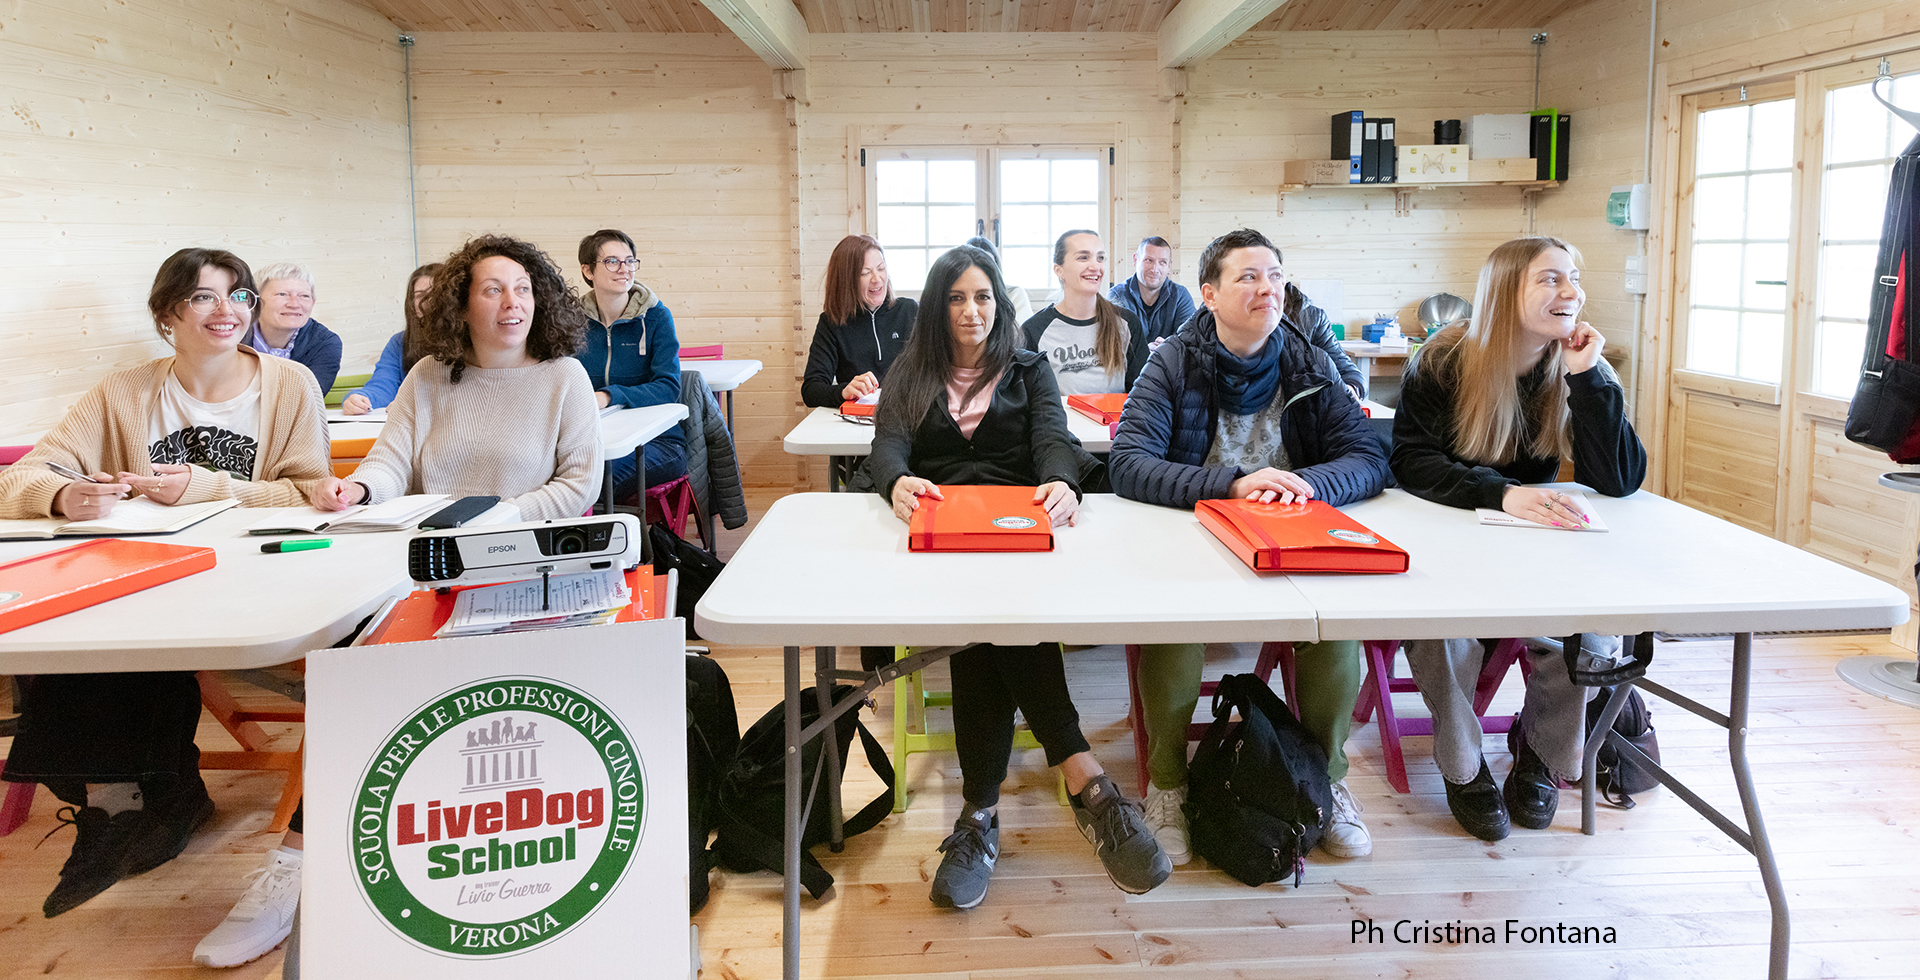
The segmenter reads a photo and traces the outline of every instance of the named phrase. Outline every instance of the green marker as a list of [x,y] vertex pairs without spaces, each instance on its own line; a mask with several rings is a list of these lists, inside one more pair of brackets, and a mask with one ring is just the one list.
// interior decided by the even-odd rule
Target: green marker
[[332,539],[322,538],[316,539],[304,539],[270,542],[261,546],[262,553],[286,553],[322,549],[330,547]]

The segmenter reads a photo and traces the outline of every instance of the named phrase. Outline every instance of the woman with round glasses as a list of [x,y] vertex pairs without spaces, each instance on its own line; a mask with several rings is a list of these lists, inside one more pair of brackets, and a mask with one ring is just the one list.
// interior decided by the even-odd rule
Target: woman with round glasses
[[[250,267],[228,251],[195,248],[178,251],[162,264],[147,299],[156,329],[174,350],[166,357],[113,373],[79,399],[30,453],[0,475],[0,517],[92,519],[108,515],[129,494],[166,507],[234,497],[247,506],[299,506],[330,467],[320,390],[310,372],[278,358],[261,356],[245,344],[257,298]],[[38,675],[31,686],[3,777],[8,781],[41,783],[68,805],[60,819],[75,826],[73,849],[42,909],[51,918],[83,903],[124,877],[149,871],[177,855],[214,809],[198,770],[199,687],[192,672]],[[49,463],[88,475],[83,481],[60,476]]]
[[[631,408],[680,402],[681,392],[679,346],[670,309],[635,275],[638,261],[633,240],[622,231],[604,228],[582,239],[578,251],[581,273],[591,290],[582,299],[588,318],[585,346],[575,356],[587,370],[600,408]],[[648,487],[668,482],[686,473],[686,453],[682,431],[676,425],[643,446]],[[615,500],[637,499],[642,488],[636,486],[636,463],[631,455],[612,462]]]

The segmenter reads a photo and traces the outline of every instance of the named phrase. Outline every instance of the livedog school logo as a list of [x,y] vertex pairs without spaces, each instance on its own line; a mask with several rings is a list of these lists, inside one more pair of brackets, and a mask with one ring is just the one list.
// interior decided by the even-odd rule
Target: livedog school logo
[[370,907],[397,933],[421,947],[457,958],[489,958],[522,953],[552,941],[591,915],[620,884],[647,825],[645,766],[618,718],[588,694],[553,679],[515,676],[488,679],[446,693],[423,706],[389,734],[359,780],[351,819],[357,878]]

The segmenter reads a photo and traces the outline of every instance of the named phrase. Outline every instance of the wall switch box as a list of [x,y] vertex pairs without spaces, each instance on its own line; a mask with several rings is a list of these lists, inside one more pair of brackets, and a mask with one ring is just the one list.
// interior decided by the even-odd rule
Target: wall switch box
[[1627,257],[1625,267],[1624,288],[1627,293],[1635,295],[1645,295],[1648,291],[1648,277],[1647,268],[1649,264],[1647,256],[1636,255]]

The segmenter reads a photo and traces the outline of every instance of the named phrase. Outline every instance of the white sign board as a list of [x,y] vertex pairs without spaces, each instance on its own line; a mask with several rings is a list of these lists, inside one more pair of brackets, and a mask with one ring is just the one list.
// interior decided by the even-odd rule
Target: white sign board
[[307,676],[306,849],[302,904],[301,971],[312,980],[376,977],[685,977],[689,959],[684,620],[670,620],[328,650],[309,655]]

